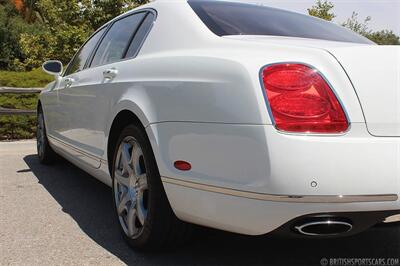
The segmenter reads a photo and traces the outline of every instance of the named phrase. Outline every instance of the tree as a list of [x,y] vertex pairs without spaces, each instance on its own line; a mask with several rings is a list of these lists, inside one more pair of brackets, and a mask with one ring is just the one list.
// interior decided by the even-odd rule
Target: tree
[[27,22],[34,22],[37,20],[41,20],[41,17],[37,10],[35,10],[37,0],[12,0],[13,3],[15,7],[19,12],[25,20]]
[[149,1],[145,0],[115,0],[111,1],[103,0],[85,0],[80,2],[84,8],[84,12],[83,12],[85,20],[90,23],[90,26],[94,29],[98,28],[108,21],[119,15],[124,12],[146,3]]
[[361,35],[366,36],[370,33],[369,26],[368,28],[368,24],[371,20],[371,17],[369,16],[367,17],[361,22],[358,21],[358,13],[357,13],[353,11],[351,18],[348,18],[346,22],[342,23],[342,27],[343,26]]
[[20,35],[20,42],[21,48],[26,57],[22,62],[24,66],[28,70],[41,65],[45,61],[51,59],[59,59],[66,65],[85,40],[86,40],[93,30],[83,16],[84,8],[78,0],[59,0],[56,2],[52,0],[37,0],[35,4],[36,10],[41,14],[43,21],[44,29],[37,34],[24,33]]
[[7,0],[1,0],[0,3],[0,69],[15,70],[23,70],[23,66],[20,62],[24,60],[25,56],[23,51],[19,42],[21,34],[26,33],[33,35],[37,34],[43,30],[44,26],[36,22],[32,23],[27,23],[19,13],[19,12],[11,2]]
[[[373,31],[369,29],[369,23],[372,19],[370,16],[366,17],[363,21],[359,22],[358,13],[353,11],[351,18],[347,19],[347,21],[341,24],[343,26],[369,39],[378,44],[383,45],[400,45],[400,37],[396,35],[393,31],[389,30]],[[309,15],[323,19],[328,21],[332,21],[336,16],[332,11],[334,7],[334,5],[326,0],[323,3],[321,0],[317,0],[316,4],[310,8],[308,10]]]
[[336,16],[332,11],[332,10],[334,7],[334,5],[326,0],[325,0],[322,2],[321,0],[317,0],[316,4],[310,8],[308,10],[309,15],[323,19],[328,21],[332,21]]
[[[66,65],[75,53],[92,32],[111,19],[130,9],[147,2],[147,0],[33,0],[0,0],[0,68],[29,70],[41,65],[43,61],[50,59],[59,59]],[[18,21],[18,24],[10,23],[13,19]],[[2,11],[7,6],[11,11]],[[18,31],[16,25],[22,25]],[[28,30],[31,26],[34,30]],[[11,13],[13,18],[9,19]],[[3,56],[3,54],[12,56]],[[7,42],[7,46],[3,45]],[[5,43],[3,39],[7,40]]]
[[352,16],[344,23],[341,25],[367,38],[380,45],[400,45],[400,37],[396,35],[393,31],[389,30],[374,31],[370,30],[368,24],[371,20],[370,16],[366,17],[361,23],[358,19],[358,13],[353,12]]
[[380,45],[400,45],[400,37],[393,33],[393,31],[385,30],[380,30],[382,31],[378,31],[369,33],[367,37],[374,42]]

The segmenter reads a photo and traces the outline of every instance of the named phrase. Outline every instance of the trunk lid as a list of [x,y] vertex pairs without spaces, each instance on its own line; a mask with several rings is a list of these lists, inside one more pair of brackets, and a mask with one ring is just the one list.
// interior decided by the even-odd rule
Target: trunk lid
[[379,46],[369,46],[349,47],[340,47],[330,48],[329,52],[335,56],[348,75],[355,89],[360,101],[365,117],[370,134],[377,136],[400,136],[400,47],[396,46]]

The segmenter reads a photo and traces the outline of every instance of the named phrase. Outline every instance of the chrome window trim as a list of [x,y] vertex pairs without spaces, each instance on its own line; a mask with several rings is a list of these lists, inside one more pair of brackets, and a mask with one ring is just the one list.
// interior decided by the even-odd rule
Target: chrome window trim
[[[104,37],[107,33],[109,29],[110,23],[108,22],[102,26],[93,33],[80,47],[69,62],[67,66],[61,76],[64,77],[72,75],[83,71],[87,69],[87,66],[88,60],[92,59],[93,51],[97,49],[98,45],[100,44]],[[101,35],[99,40],[96,44],[93,50],[91,51],[89,56],[85,62],[84,66],[82,70],[67,74],[71,66],[71,64],[79,53],[80,53],[84,46],[98,33],[103,30],[104,29],[105,29],[104,33]]]
[[[146,16],[145,16],[135,33],[128,46],[125,54],[122,60],[128,60],[136,58],[140,52],[146,40],[152,29],[153,28],[157,18],[157,12],[153,10],[153,11],[150,10]],[[137,33],[143,25],[143,24],[147,17],[149,13],[152,13],[154,16],[152,23],[145,33],[144,37],[141,41],[136,52],[133,56],[127,57],[127,54],[132,43]]]
[[[157,19],[158,15],[157,11],[152,8],[141,8],[143,9],[133,10],[111,20],[100,27],[87,39],[77,51],[72,58],[65,69],[61,77],[66,77],[67,70],[70,68],[71,63],[80,52],[81,50],[92,37],[100,31],[106,28],[105,32],[103,34],[97,43],[95,47],[91,52],[90,55],[86,61],[83,69],[80,71],[68,74],[68,76],[90,69],[94,68],[124,61],[129,60],[136,58],[145,42],[153,27]],[[149,29],[138,50],[135,57],[130,57],[128,58],[124,57],[119,60],[115,62],[97,66],[93,67],[91,65],[94,56],[99,46],[110,29],[115,22],[125,18],[129,16],[134,15],[142,12],[146,12],[154,14],[153,25]],[[142,20],[137,30],[139,29],[143,21]],[[133,35],[133,38],[136,33],[136,31]],[[143,18],[145,19],[147,15]],[[130,42],[128,46],[130,46]]]

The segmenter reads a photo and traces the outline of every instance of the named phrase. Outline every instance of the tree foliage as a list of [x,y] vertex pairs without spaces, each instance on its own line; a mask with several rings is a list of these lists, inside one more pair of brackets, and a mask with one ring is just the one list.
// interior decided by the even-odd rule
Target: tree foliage
[[342,27],[343,26],[361,35],[366,36],[368,35],[370,31],[368,25],[368,24],[371,20],[371,18],[370,16],[366,17],[363,21],[360,22],[358,19],[358,13],[354,12],[353,11],[351,18],[348,18],[346,22],[342,23]]
[[19,43],[21,34],[25,33],[33,35],[37,34],[43,30],[44,26],[38,23],[26,23],[23,17],[19,16],[19,13],[17,9],[7,1],[2,1],[0,4],[0,69],[18,70],[22,70],[23,66],[19,63],[24,60],[26,57]]
[[366,17],[365,19],[360,22],[358,18],[358,13],[353,12],[352,16],[345,22],[341,25],[343,26],[361,35],[362,35],[376,43],[380,45],[400,45],[400,37],[396,35],[393,31],[389,30],[372,31],[369,27],[368,23],[372,20],[370,16]]
[[87,0],[80,2],[84,8],[83,14],[85,21],[87,21],[93,29],[97,29],[105,23],[110,20],[122,13],[138,6],[147,2],[142,0]]
[[382,30],[380,31],[370,32],[367,37],[374,42],[380,45],[400,45],[400,37],[396,35],[393,31],[389,30]]
[[[388,30],[372,31],[369,27],[369,22],[373,19],[369,16],[360,21],[357,12],[353,12],[351,17],[349,18],[343,23],[341,25],[367,38],[380,45],[400,45],[400,37],[395,34],[392,30]],[[332,21],[336,16],[333,11],[334,5],[326,0],[323,3],[321,0],[317,0],[316,4],[312,7],[308,9],[309,15],[323,19],[328,21]]]
[[332,3],[325,0],[322,2],[321,0],[317,0],[316,4],[310,8],[308,10],[309,15],[323,19],[328,21],[332,21],[336,16],[332,11],[332,10],[334,6]]
[[0,0],[0,69],[15,70],[28,70],[40,66],[45,60],[54,59],[59,59],[66,65],[75,53],[92,32],[105,23],[116,16],[147,1],[143,0],[59,0],[55,1],[51,0]]

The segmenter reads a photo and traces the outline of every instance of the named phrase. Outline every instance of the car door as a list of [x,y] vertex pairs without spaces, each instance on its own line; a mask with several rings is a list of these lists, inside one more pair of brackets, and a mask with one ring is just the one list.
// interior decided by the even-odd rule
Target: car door
[[122,17],[111,24],[87,62],[84,70],[71,74],[66,77],[66,83],[70,82],[71,86],[66,85],[60,94],[61,105],[66,117],[66,125],[65,129],[62,133],[63,139],[69,144],[80,150],[88,157],[95,159],[91,163],[92,167],[100,167],[100,159],[104,157],[105,138],[105,129],[112,99],[114,93],[118,93],[118,83],[114,82],[118,77],[118,70],[117,66],[118,62],[124,59],[129,46],[143,20],[147,16],[148,11],[142,11]]
[[[60,80],[58,86],[53,91],[57,99],[57,105],[53,113],[50,123],[52,126],[51,136],[66,146],[63,148],[77,148],[81,147],[80,143],[74,142],[72,136],[78,134],[76,124],[82,124],[81,114],[87,112],[87,107],[83,105],[80,99],[79,90],[81,82],[80,81],[85,71],[85,66],[88,60],[107,29],[107,26],[104,26],[91,36],[87,42],[81,47],[69,64],[63,76]],[[99,165],[96,160],[90,159],[85,162],[98,168]],[[85,161],[85,156],[82,155],[81,158]],[[67,149],[67,151],[71,151],[71,149]],[[77,156],[81,154],[73,154]]]

